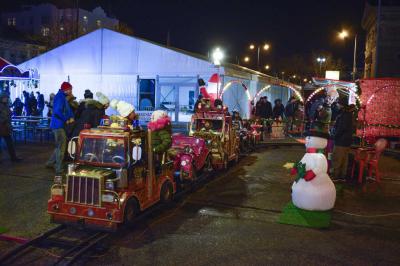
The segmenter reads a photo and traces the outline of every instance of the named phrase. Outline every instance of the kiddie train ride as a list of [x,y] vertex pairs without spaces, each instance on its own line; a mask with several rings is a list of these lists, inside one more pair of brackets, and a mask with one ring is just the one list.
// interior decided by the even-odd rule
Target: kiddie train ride
[[[227,169],[230,161],[239,161],[239,137],[232,123],[232,118],[226,108],[222,106],[222,102],[214,107],[208,99],[203,99],[192,118],[190,130],[190,136],[173,135],[171,148],[161,156],[153,152],[152,145],[152,133],[150,129],[144,130],[138,127],[134,128],[128,126],[128,121],[120,117],[111,117],[112,123],[95,128],[82,130],[78,137],[71,140],[67,148],[74,161],[69,166],[65,177],[56,176],[53,184],[47,210],[53,222],[57,223],[77,225],[87,228],[93,228],[101,230],[114,231],[122,224],[132,225],[139,213],[160,202],[168,202],[172,200],[175,193],[184,188],[186,184],[195,182],[203,171],[211,172],[217,169]],[[118,126],[113,127],[109,124]]]

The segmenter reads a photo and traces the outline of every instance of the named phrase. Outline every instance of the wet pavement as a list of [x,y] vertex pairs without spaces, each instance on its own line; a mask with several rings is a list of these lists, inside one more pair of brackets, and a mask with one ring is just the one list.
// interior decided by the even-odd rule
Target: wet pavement
[[[328,229],[320,230],[280,224],[276,222],[282,209],[290,200],[290,190],[292,179],[287,170],[282,167],[285,163],[298,161],[304,153],[304,147],[290,147],[264,149],[243,158],[226,172],[217,174],[198,186],[195,191],[176,200],[171,206],[157,210],[141,221],[132,229],[124,229],[114,234],[108,243],[110,247],[108,251],[85,262],[89,265],[263,265],[267,264],[326,265],[399,265],[400,259],[400,162],[390,157],[383,157],[380,166],[384,176],[383,181],[380,185],[372,182],[362,186],[354,184],[345,184],[343,189],[339,192],[333,215],[332,226]],[[0,166],[0,227],[9,228],[8,234],[29,237],[36,235],[52,227],[45,212],[49,189],[52,182],[52,171],[44,168],[43,164],[49,155],[51,147],[32,146],[24,149],[23,157],[28,158],[24,164],[16,165],[4,162]],[[7,250],[12,244],[0,241],[0,250]],[[33,264],[47,264],[36,260]]]

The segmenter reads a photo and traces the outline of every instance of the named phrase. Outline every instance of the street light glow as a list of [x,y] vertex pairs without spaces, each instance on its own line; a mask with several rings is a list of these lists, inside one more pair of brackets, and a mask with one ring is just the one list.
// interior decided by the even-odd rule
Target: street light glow
[[338,36],[340,39],[344,39],[349,36],[349,35],[348,31],[344,30],[342,30],[339,34],[338,32]]
[[255,45],[253,44],[252,44],[248,47],[252,50],[255,49]]
[[212,56],[213,60],[215,65],[220,65],[221,63],[221,61],[224,57],[223,51],[218,47],[213,51]]
[[270,69],[270,66],[269,65],[265,65],[265,69],[268,70]]
[[294,78],[296,78],[296,75],[291,76]]
[[270,45],[268,44],[264,44],[263,48],[264,50],[268,50],[270,47]]
[[245,62],[249,62],[250,60],[250,59],[247,55],[244,59]]
[[307,78],[305,78],[304,77],[303,82],[307,82]]

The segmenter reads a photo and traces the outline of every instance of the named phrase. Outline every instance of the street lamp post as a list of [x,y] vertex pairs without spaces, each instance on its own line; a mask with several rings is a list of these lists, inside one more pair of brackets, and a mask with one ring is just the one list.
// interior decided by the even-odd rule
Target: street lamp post
[[[260,70],[260,55],[261,45],[257,45],[257,64],[257,69]],[[269,51],[270,46],[269,44],[266,44],[262,45],[263,50],[267,51],[268,49]],[[256,47],[254,44],[252,44],[248,47],[252,50],[254,50]]]
[[[354,43],[353,60],[353,65],[352,76],[353,82],[355,79],[356,72],[357,70],[356,66],[356,62],[357,44],[357,34],[355,34],[354,39]],[[349,35],[348,31],[344,30],[342,30],[338,35],[340,39],[345,40]]]
[[[218,74],[218,78],[219,80],[219,74],[221,62],[224,57],[224,54],[222,50],[218,47],[213,51],[212,56],[214,65],[218,66],[217,67]],[[220,82],[218,80],[217,86],[217,98],[219,94],[219,84]]]
[[318,56],[317,61],[319,64],[319,72],[321,76],[322,74],[322,65],[326,60],[327,59],[323,57],[319,57]]

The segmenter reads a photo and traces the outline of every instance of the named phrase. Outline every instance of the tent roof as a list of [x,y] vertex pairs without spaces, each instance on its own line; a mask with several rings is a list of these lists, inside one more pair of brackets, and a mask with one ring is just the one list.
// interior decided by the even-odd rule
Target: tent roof
[[3,58],[0,57],[0,80],[4,80],[23,79],[30,79],[30,72],[28,71],[23,71]]

